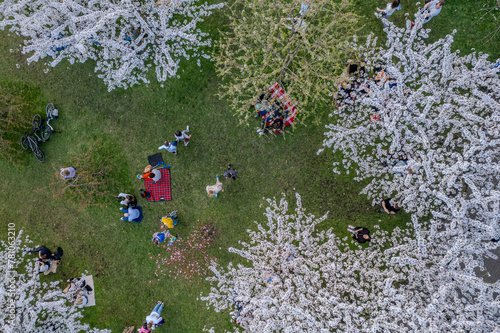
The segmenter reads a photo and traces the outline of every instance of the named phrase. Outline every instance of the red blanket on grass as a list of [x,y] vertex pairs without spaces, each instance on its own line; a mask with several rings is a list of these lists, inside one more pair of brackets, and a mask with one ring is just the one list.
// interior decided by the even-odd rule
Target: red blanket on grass
[[166,168],[162,168],[164,169],[160,169],[162,177],[158,182],[154,183],[152,179],[145,179],[145,185],[146,191],[150,191],[150,196],[147,200],[152,202],[161,201],[167,201],[171,200],[171,184],[170,171]]

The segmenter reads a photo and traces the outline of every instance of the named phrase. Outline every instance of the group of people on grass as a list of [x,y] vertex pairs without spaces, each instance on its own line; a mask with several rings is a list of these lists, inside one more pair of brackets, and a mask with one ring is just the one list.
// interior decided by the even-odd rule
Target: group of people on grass
[[[178,239],[178,235],[172,235],[169,229],[171,229],[178,224],[177,211],[173,211],[167,215],[162,217],[160,231],[154,233],[151,240],[154,245],[160,245],[167,240],[169,246],[173,245]],[[121,193],[115,197],[124,208],[119,209],[125,214],[121,219],[125,221],[132,221],[138,217],[140,212],[137,208],[137,199],[133,194]],[[138,332],[148,333],[156,327],[164,323],[161,313],[164,305],[162,302],[158,302],[154,309],[144,322]],[[186,147],[189,143],[192,136],[188,134],[189,130],[189,125],[185,130],[175,132],[175,139],[171,142],[165,141],[164,145],[160,146],[159,149],[164,149],[176,155],[178,143],[181,139]],[[154,183],[161,179],[161,171],[149,165],[145,169],[143,174],[138,176],[139,179],[151,179]],[[216,177],[216,184],[207,186],[206,191],[208,196],[217,198],[219,193],[224,191],[218,175]],[[227,169],[224,173],[224,178],[236,180],[237,171],[233,168],[231,164],[228,164]],[[129,332],[133,332],[132,327]]]
[[168,245],[171,246],[176,242],[178,238],[178,234],[172,235],[168,229],[171,229],[178,224],[177,211],[174,211],[163,217],[161,219],[162,224],[160,228],[162,231],[153,234],[152,243],[156,245],[159,245],[166,240],[168,240]]
[[[425,4],[421,11],[425,16],[424,23],[429,22],[432,18],[436,16],[440,13],[442,8],[445,4],[445,0],[425,0]],[[385,9],[376,8],[377,12],[374,14],[379,18],[387,18],[391,16],[396,10],[401,10],[400,0],[393,0],[392,3],[388,3]],[[415,22],[411,22],[413,26]],[[384,22],[384,26],[388,26],[385,24]]]
[[78,307],[85,307],[89,302],[89,295],[93,292],[93,288],[87,284],[85,277],[77,278],[68,280],[69,284],[63,291],[63,293],[67,294],[69,299],[70,303]]
[[140,208],[137,205],[137,198],[133,195],[124,193],[120,193],[120,194],[114,198],[117,198],[121,205],[124,205],[125,207],[118,208],[125,214],[120,220],[127,221],[136,221],[140,218],[141,214]]
[[[164,319],[160,316],[164,306],[164,302],[158,301],[156,305],[150,314],[146,318],[143,322],[142,326],[136,332],[143,333],[151,333],[153,329],[160,325],[164,324]],[[135,327],[130,327],[125,329],[123,333],[135,333]]]
[[[349,224],[347,230],[352,233],[353,238],[360,243],[364,243],[371,240],[370,232],[367,228],[361,227],[355,227]],[[379,214],[384,212],[388,214],[393,215],[397,213],[401,208],[397,203],[393,202],[392,198],[381,200],[380,205]]]
[[159,150],[164,149],[176,155],[178,154],[177,150],[178,144],[179,141],[183,141],[185,146],[187,146],[188,145],[190,141],[191,135],[187,134],[189,131],[189,126],[187,126],[185,130],[181,132],[182,131],[176,131],[174,135],[176,139],[170,142],[166,140],[163,145],[158,148]]
[[25,251],[28,252],[38,253],[38,258],[35,263],[35,271],[38,273],[42,273],[45,275],[52,273],[56,273],[58,265],[59,265],[63,255],[63,251],[62,248],[58,247],[56,252],[52,253],[53,252],[46,247],[43,246],[32,249]]
[[[213,197],[218,198],[218,193],[224,191],[223,187],[223,183],[220,180],[218,175],[216,175],[216,184],[214,185],[209,185],[206,187],[206,191],[209,197]],[[228,164],[227,169],[228,170],[224,173],[224,177],[227,179],[231,179],[236,180],[236,176],[237,172],[236,170],[232,168],[231,164]]]

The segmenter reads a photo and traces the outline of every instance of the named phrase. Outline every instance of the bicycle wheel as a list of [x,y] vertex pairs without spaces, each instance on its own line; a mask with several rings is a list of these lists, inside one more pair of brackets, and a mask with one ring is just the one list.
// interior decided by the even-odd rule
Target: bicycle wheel
[[38,114],[36,114],[33,118],[32,122],[33,124],[34,130],[38,129],[41,126],[42,120],[41,116]]
[[37,141],[34,137],[30,136],[28,136],[27,139],[28,145],[30,149],[34,152],[38,149],[39,149],[38,146]]
[[47,118],[51,118],[52,116],[53,111],[55,108],[54,104],[52,103],[48,103],[46,107],[46,112]]
[[35,155],[35,156],[39,162],[44,163],[45,160],[45,156],[41,149],[37,147],[38,148],[34,151]]
[[42,142],[43,142],[47,141],[50,137],[52,132],[49,126],[42,126],[41,129],[41,136]]
[[27,150],[29,147],[28,139],[27,136],[22,136],[20,141],[21,143],[22,148],[25,150]]

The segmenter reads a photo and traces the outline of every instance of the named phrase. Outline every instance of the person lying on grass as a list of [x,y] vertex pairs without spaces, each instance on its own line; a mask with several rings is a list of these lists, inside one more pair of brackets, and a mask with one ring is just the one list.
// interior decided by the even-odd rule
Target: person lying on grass
[[219,192],[223,192],[225,190],[221,187],[223,186],[222,182],[220,182],[219,177],[217,174],[216,179],[216,184],[207,186],[206,189],[208,196],[211,197],[216,196],[214,197],[218,198],[218,194]]
[[352,237],[360,243],[364,243],[371,240],[370,233],[370,232],[367,228],[361,227],[356,227],[349,225],[348,227],[348,231],[352,233]]

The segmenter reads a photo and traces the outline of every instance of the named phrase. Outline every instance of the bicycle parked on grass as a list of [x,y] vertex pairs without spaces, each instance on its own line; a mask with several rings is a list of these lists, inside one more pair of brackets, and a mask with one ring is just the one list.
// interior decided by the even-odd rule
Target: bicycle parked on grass
[[49,103],[46,108],[46,125],[42,126],[42,117],[38,114],[34,116],[32,122],[33,126],[32,135],[21,136],[21,146],[26,150],[31,149],[35,155],[38,161],[42,163],[45,161],[45,156],[42,150],[38,147],[38,142],[44,142],[48,140],[54,130],[50,124],[50,120],[57,119],[58,115],[58,110],[55,108],[53,103]]

